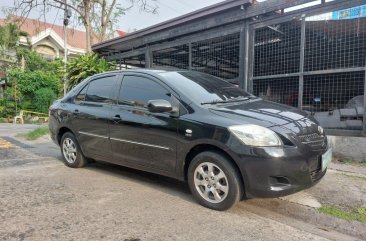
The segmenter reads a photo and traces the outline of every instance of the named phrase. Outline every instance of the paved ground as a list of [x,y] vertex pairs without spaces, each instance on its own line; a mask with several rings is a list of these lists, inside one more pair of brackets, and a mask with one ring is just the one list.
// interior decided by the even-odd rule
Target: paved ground
[[[226,212],[217,212],[202,207],[193,200],[186,184],[167,178],[103,163],[96,163],[82,169],[69,169],[62,164],[59,149],[47,137],[31,143],[14,136],[36,126],[27,126],[0,125],[0,180],[0,240],[182,240],[362,240],[366,240],[366,225],[356,222],[349,222],[321,214],[314,208],[302,205],[293,196],[283,199],[257,199],[240,202],[236,207]],[[322,204],[344,206],[351,208],[366,204],[366,182],[360,178],[354,178],[344,175],[343,167],[335,166],[318,185],[300,194],[315,200]],[[347,175],[363,175],[352,171],[348,170]]]

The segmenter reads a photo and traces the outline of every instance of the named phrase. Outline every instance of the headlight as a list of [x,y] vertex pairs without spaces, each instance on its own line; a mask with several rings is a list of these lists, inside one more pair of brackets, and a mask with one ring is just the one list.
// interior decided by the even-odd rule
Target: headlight
[[267,128],[255,125],[247,124],[249,125],[241,125],[231,126],[228,128],[230,131],[232,133],[238,138],[246,145],[255,146],[279,146],[283,145],[283,144],[280,138],[274,132]]

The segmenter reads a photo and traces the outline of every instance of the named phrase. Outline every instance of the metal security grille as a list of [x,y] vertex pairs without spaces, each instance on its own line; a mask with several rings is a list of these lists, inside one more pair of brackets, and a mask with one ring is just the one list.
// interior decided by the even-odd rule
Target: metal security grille
[[286,78],[277,78],[262,80],[253,80],[253,94],[262,98],[268,100],[297,107],[298,105],[299,82],[297,77],[290,77]]
[[302,109],[312,114],[320,123],[324,127],[330,129],[338,129],[359,130],[363,129],[364,103],[364,89],[366,65],[366,17],[341,19],[332,17],[332,12],[299,20],[293,20],[278,24],[254,28],[254,58],[252,79],[253,87],[253,93],[265,99],[289,105],[295,106],[299,104]]
[[233,34],[226,36],[192,43],[192,70],[200,71],[229,80],[233,82],[238,82],[239,70],[239,45],[240,41],[239,34]]
[[119,63],[120,65],[120,69],[140,68],[145,68],[145,54],[140,54],[142,55],[139,55],[131,57],[121,59]]
[[[229,9],[215,15],[211,14],[204,18],[198,17],[188,23],[183,22],[167,27],[160,26],[152,27],[153,31],[142,31],[120,40],[111,41],[111,45],[97,51],[109,61],[117,61],[122,68],[130,68],[141,67],[186,69],[204,72],[225,79],[242,87],[264,99],[298,107],[313,114],[325,128],[358,130],[362,127],[366,134],[366,122],[363,122],[364,112],[364,96],[366,64],[366,19],[364,2],[358,0],[336,1],[329,0],[321,1],[314,1],[315,6],[297,6],[291,11],[287,8],[268,11],[268,6],[259,4],[248,8],[244,6],[241,15],[230,17],[230,11],[236,14],[238,9]],[[295,1],[282,0],[280,6],[289,4],[298,5]],[[270,7],[280,7],[277,3],[267,2]],[[219,15],[226,18],[219,19]]]
[[304,81],[303,109],[311,112],[320,123],[322,125],[327,128],[334,129],[353,129],[362,130],[364,108],[363,106],[364,96],[364,91],[365,71],[360,72],[354,72],[319,75],[305,76]]
[[156,51],[153,51],[153,60],[152,67],[172,67],[182,69],[189,69],[189,46],[187,45],[180,45],[182,46],[177,46],[170,48],[160,50]]
[[294,21],[263,27],[255,30],[254,57],[254,76],[264,76],[299,72],[300,60],[301,27],[301,21],[293,20]]
[[306,22],[306,35],[305,56],[304,67],[305,71],[325,70],[332,69],[338,69],[360,67],[365,67],[366,55],[366,18],[349,19],[341,20],[333,20],[327,21],[323,20],[319,20],[315,17],[313,17]]

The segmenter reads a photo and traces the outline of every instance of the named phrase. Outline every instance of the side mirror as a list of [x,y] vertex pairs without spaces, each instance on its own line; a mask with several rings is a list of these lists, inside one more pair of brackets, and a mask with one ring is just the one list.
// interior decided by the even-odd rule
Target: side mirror
[[152,100],[148,101],[147,106],[148,110],[153,113],[160,113],[169,112],[173,111],[173,108],[170,102],[169,101],[158,99],[160,100]]

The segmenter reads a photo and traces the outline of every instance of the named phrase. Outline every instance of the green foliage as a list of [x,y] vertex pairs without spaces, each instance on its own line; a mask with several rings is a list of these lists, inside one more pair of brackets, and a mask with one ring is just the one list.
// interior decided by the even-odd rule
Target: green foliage
[[38,128],[33,130],[29,132],[24,135],[25,139],[30,140],[35,140],[43,136],[48,134],[49,132],[49,128],[47,127],[40,127]]
[[322,213],[326,214],[342,219],[349,221],[357,221],[366,224],[366,208],[364,207],[360,207],[355,209],[354,212],[350,212],[344,211],[338,208],[330,206],[324,206],[318,209]]
[[[25,109],[26,109],[24,106],[22,101],[18,101],[16,102],[10,98],[9,99],[5,98],[0,99],[0,118],[14,117],[14,116],[18,114],[20,110]],[[24,102],[27,103],[29,102]],[[29,106],[28,107],[29,109]]]
[[108,62],[104,58],[99,58],[97,54],[89,53],[84,55],[80,55],[79,57],[68,62],[66,71],[68,80],[68,90],[75,86],[79,83],[86,78],[95,74],[104,72],[109,71],[114,69],[114,65]]
[[53,61],[49,61],[45,59],[39,54],[35,51],[27,48],[20,48],[17,50],[17,54],[18,62],[21,63],[22,59],[23,58],[24,58],[25,64],[25,70],[33,71],[40,70],[46,72],[51,72],[55,74],[59,77],[62,77],[60,71],[63,67],[63,63],[61,59],[56,59]]
[[4,118],[0,118],[0,123],[8,123],[8,121]]
[[[27,36],[27,34],[18,29],[16,25],[12,23],[0,27],[0,58],[11,52],[14,59],[10,64],[0,66],[1,70],[6,72],[7,83],[8,85],[4,94],[4,98],[0,99],[0,117],[4,117],[15,116],[19,110],[45,110],[43,106],[36,106],[34,103],[37,91],[44,88],[49,89],[46,91],[40,92],[38,98],[46,98],[48,103],[48,98],[56,99],[54,94],[63,93],[63,84],[61,80],[63,80],[63,64],[62,60],[58,59],[51,61],[46,60],[39,54],[33,50],[24,47],[18,46],[20,36]],[[24,69],[18,68],[24,64],[25,62]]]
[[[0,117],[15,116],[19,110],[37,110],[46,113],[50,102],[56,99],[56,93],[58,93],[60,82],[57,76],[50,72],[45,72],[38,70],[33,71],[27,70],[24,71],[18,68],[12,68],[7,71],[7,77],[10,87],[7,88],[4,94],[4,98],[0,100],[2,108],[0,108]],[[35,102],[37,98],[38,102]],[[42,101],[38,100],[42,99]]]
[[57,77],[53,74],[49,72],[44,72],[39,70],[33,71],[24,71],[18,68],[14,68],[9,70],[7,74],[10,84],[12,85],[16,84],[20,92],[23,96],[27,96],[30,99],[34,99],[36,91],[42,88],[48,88],[52,89],[56,94],[58,90],[59,81]]
[[19,104],[22,97],[22,96],[17,85],[15,83],[11,88],[7,88],[4,93],[4,98],[0,100],[1,105],[0,112],[0,116],[3,117],[15,116],[20,106]]
[[34,107],[34,103],[30,100],[26,99],[26,97],[22,96],[17,89],[13,87],[8,87],[5,92],[4,94],[4,98],[0,98],[0,117],[13,117],[17,114],[18,114],[20,110],[33,110]]
[[[6,117],[15,116],[16,112],[15,104],[14,100],[11,99],[11,96],[4,95],[8,97],[7,99],[6,97],[1,99],[0,100],[0,116],[2,117]],[[8,91],[10,88],[7,89],[7,90]]]
[[13,23],[8,23],[8,24],[1,26],[0,27],[0,46],[2,51],[13,49],[15,49],[18,45],[19,40],[20,36],[26,36],[27,34],[23,32]]
[[48,88],[41,88],[35,92],[35,99],[34,103],[35,105],[35,109],[37,112],[46,113],[48,112],[48,109],[49,107],[56,98],[55,92],[52,89]]

